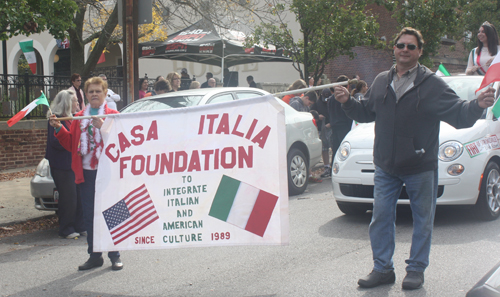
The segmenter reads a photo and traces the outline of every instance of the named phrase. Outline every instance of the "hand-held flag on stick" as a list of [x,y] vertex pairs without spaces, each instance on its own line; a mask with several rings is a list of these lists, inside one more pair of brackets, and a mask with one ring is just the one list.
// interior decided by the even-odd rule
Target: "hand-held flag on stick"
[[33,46],[33,40],[30,40],[26,41],[18,42],[21,48],[33,74],[36,74],[37,70],[36,57]]
[[436,70],[436,75],[441,76],[450,76],[450,74],[443,64],[440,64],[437,71]]
[[482,89],[492,83],[498,81],[500,81],[500,55],[496,55],[493,61],[489,67],[484,77],[480,86],[476,91],[476,92]]
[[7,122],[8,126],[11,127],[28,114],[39,105],[42,104],[47,106],[50,107],[50,106],[46,97],[43,92],[42,92],[41,96],[36,99],[30,103],[30,104],[25,107],[10,119]]

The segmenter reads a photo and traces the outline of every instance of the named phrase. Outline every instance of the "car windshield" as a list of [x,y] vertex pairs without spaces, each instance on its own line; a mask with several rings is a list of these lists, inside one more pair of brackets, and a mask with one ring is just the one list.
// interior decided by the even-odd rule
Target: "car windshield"
[[475,92],[479,87],[484,77],[482,76],[461,76],[457,77],[442,77],[449,86],[456,92],[458,96],[465,100],[470,101],[476,98]]
[[141,111],[149,111],[169,109],[176,108],[194,106],[198,105],[201,100],[204,97],[200,95],[196,96],[190,95],[192,96],[173,96],[162,98],[150,99],[146,98],[138,100],[127,106],[119,112],[125,113],[129,113]]

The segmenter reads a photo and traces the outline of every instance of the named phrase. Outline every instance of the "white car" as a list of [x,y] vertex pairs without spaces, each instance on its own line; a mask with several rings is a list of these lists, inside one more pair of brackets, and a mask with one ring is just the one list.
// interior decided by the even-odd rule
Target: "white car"
[[[289,195],[297,195],[304,192],[308,184],[309,169],[318,163],[321,157],[322,145],[312,115],[306,112],[298,112],[280,99],[276,99],[285,109],[286,138],[288,183]],[[226,102],[239,99],[247,99],[270,94],[263,90],[255,88],[233,87],[235,88],[211,88],[195,89],[168,93],[144,98],[133,102],[123,108],[120,112],[125,113],[186,107],[207,104]],[[43,159],[39,164],[35,175],[30,182],[31,193],[35,200],[35,208],[42,210],[52,210],[57,211],[58,193],[51,176],[47,159]]]
[[[464,129],[456,129],[442,121],[440,126],[438,162],[438,192],[437,205],[469,205],[474,207],[480,217],[487,220],[494,220],[500,216],[500,123],[493,115],[492,108],[488,108],[482,118],[477,121],[473,127]],[[361,214],[372,208],[373,202],[374,175],[375,167],[373,163],[374,123],[367,123],[356,126],[344,139],[335,156],[332,172],[333,193],[340,210],[349,215]],[[449,85],[462,99],[471,100],[475,98],[475,90],[479,87],[483,76],[450,76],[443,78]],[[407,193],[403,189],[397,204],[409,204]]]

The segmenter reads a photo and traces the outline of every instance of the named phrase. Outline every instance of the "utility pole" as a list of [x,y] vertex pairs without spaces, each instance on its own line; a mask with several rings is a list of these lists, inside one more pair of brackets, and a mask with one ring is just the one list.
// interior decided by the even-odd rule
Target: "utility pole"
[[125,104],[133,102],[134,98],[138,98],[139,89],[138,88],[138,9],[138,0],[121,0],[124,9],[122,9],[123,26],[124,30],[123,35],[123,41],[124,45],[123,50],[124,51],[123,58],[123,75],[126,94]]

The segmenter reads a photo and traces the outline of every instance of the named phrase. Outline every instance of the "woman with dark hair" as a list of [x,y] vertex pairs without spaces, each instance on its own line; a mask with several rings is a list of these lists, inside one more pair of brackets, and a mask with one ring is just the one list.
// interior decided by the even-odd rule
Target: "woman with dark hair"
[[499,40],[497,32],[494,26],[490,23],[486,21],[480,26],[477,36],[477,47],[472,50],[469,56],[467,69],[466,70],[466,75],[477,75],[475,74],[483,75],[485,74],[493,60],[499,50]]
[[359,80],[356,85],[354,89],[352,90],[351,95],[352,96],[357,100],[361,100],[366,93],[368,89],[367,83],[365,81],[361,80]]
[[148,80],[145,78],[141,78],[139,81],[139,99],[141,99],[143,98],[151,95],[151,93],[148,94]]
[[[90,257],[84,264],[79,266],[79,270],[86,270],[102,266],[103,262],[102,252],[94,252],[93,247],[93,237],[94,215],[95,193],[96,179],[99,160],[104,148],[104,142],[100,130],[101,127],[104,122],[102,118],[95,116],[100,115],[118,114],[119,112],[108,107],[105,100],[107,89],[107,83],[99,77],[92,77],[86,81],[84,90],[89,102],[85,109],[75,115],[80,116],[93,117],[79,120],[73,120],[68,130],[54,115],[50,116],[50,125],[55,129],[55,136],[66,150],[71,152],[72,167],[75,177],[75,183],[78,184],[81,196],[84,224],[87,231],[87,249]],[[108,254],[112,264],[112,270],[120,270],[124,267],[118,251],[109,251]]]
[[[71,153],[63,147],[55,136],[55,130],[49,123],[48,127],[46,151],[45,158],[49,161],[50,171],[52,177],[59,194],[58,207],[59,231],[58,233],[61,238],[73,239],[81,235],[86,235],[83,218],[81,199],[75,183],[75,175],[71,167],[72,164]],[[51,111],[58,117],[70,117],[79,111],[78,100],[74,92],[70,90],[63,90],[57,94],[51,104]],[[60,124],[68,130],[71,124],[71,120],[66,121],[61,121]],[[53,114],[49,111],[46,116],[49,117]]]
[[71,77],[71,82],[72,86],[68,89],[75,92],[77,97],[80,110],[81,110],[85,107],[84,94],[80,87],[82,82],[82,78],[81,77],[78,73],[74,73]]

